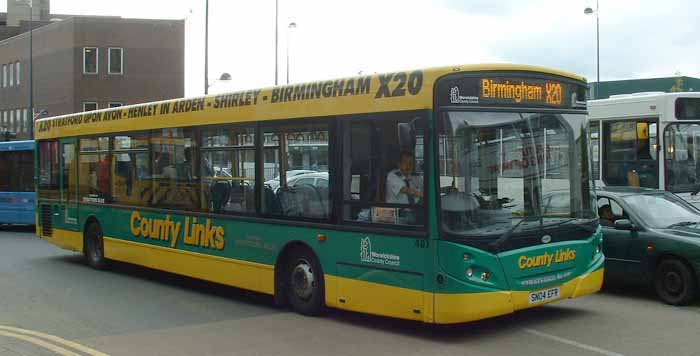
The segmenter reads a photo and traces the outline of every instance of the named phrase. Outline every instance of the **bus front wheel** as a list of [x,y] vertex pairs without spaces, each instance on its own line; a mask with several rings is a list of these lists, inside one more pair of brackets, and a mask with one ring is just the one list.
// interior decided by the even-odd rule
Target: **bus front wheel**
[[89,265],[96,269],[101,270],[107,268],[107,262],[104,256],[104,246],[102,230],[99,224],[95,222],[88,224],[85,233],[85,247],[84,251],[85,257]]
[[311,252],[304,249],[298,249],[291,252],[288,260],[287,275],[287,287],[286,289],[288,301],[295,311],[305,315],[314,316],[320,315],[324,311],[325,305],[325,293],[324,278],[321,266],[315,255]]

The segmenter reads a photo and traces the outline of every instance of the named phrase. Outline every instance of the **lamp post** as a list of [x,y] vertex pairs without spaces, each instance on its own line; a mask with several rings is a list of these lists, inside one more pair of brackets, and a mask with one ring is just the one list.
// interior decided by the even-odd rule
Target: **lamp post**
[[208,90],[210,86],[208,82],[208,37],[209,23],[209,0],[206,0],[205,5],[205,64],[204,68],[205,90],[205,95],[208,95]]
[[600,71],[600,66],[599,43],[599,4],[598,0],[596,0],[596,9],[594,10],[590,7],[586,7],[584,10],[584,14],[589,15],[595,13],[596,17],[596,50],[597,64],[596,68],[597,72],[597,76],[595,88],[594,99],[597,99],[599,96]]
[[275,0],[275,86],[278,85],[278,4],[279,0]]
[[29,8],[29,66],[28,70],[29,74],[28,86],[29,88],[29,115],[33,118],[29,126],[29,133],[30,139],[34,139],[34,121],[33,98],[33,4],[32,0],[16,0],[16,2],[22,3],[26,4]]
[[298,26],[295,22],[292,22],[288,24],[287,34],[287,38],[286,59],[286,82],[288,85],[290,81],[289,76],[289,62],[290,42],[290,31]]

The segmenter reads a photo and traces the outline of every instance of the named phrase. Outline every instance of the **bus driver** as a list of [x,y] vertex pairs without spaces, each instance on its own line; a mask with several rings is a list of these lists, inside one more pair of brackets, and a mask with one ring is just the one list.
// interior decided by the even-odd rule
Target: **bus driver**
[[385,199],[386,203],[403,204],[414,205],[424,196],[422,191],[423,187],[423,177],[414,172],[414,157],[412,153],[408,151],[403,151],[400,156],[399,168],[393,170],[388,173],[386,181],[386,195]]

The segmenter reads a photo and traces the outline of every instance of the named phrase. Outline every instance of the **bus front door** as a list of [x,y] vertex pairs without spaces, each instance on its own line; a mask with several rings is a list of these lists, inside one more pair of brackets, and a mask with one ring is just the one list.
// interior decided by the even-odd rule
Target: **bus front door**
[[77,151],[77,139],[64,139],[60,141],[61,154],[60,163],[60,200],[58,208],[59,209],[57,218],[55,222],[56,227],[75,231],[79,230],[78,219],[78,209],[77,205],[78,189],[77,175],[78,170]]

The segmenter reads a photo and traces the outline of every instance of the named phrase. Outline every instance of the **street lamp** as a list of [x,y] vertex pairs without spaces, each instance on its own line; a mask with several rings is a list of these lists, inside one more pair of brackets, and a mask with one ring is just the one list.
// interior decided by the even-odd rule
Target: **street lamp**
[[29,79],[28,83],[29,91],[29,113],[32,117],[32,122],[30,123],[29,132],[30,139],[34,139],[34,121],[33,98],[33,4],[32,0],[16,0],[16,2],[26,4],[29,8],[29,70]]
[[590,7],[586,7],[584,10],[584,14],[589,15],[595,13],[596,17],[596,46],[597,68],[597,78],[595,88],[594,99],[597,99],[599,96],[600,71],[600,66],[599,43],[599,7],[598,0],[596,0],[596,9],[594,10]]
[[295,22],[292,22],[288,24],[287,37],[287,41],[286,62],[286,82],[288,85],[290,81],[289,78],[289,62],[290,42],[290,31],[298,26]]
[[231,81],[232,78],[230,74],[226,72],[223,72],[218,79],[212,79],[212,83],[210,84],[208,84],[208,88],[212,87],[215,83],[223,81]]

